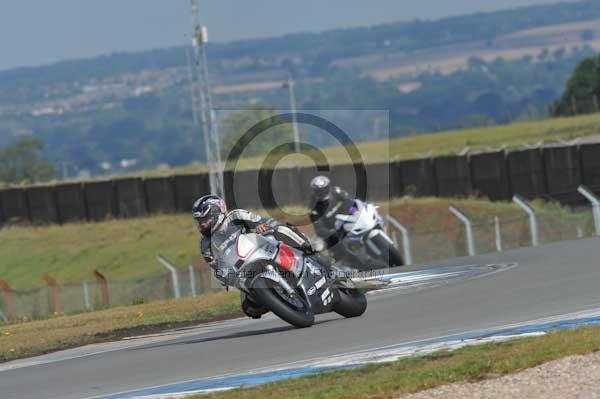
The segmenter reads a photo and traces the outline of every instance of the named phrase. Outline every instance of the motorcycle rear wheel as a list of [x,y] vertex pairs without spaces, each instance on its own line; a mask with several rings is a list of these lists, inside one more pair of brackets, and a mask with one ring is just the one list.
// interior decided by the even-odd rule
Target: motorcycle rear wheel
[[314,316],[304,303],[303,309],[291,305],[288,301],[283,298],[275,288],[276,283],[271,280],[263,278],[258,278],[253,285],[253,290],[255,296],[263,306],[271,311],[281,319],[294,326],[300,328],[311,327],[314,323]]

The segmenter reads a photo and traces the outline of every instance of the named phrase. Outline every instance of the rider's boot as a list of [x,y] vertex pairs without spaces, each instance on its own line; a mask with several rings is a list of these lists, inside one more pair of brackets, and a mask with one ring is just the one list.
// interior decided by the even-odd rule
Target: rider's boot
[[254,319],[260,319],[262,315],[268,312],[265,308],[257,304],[250,300],[246,294],[242,292],[241,297],[241,306],[243,313],[250,317]]

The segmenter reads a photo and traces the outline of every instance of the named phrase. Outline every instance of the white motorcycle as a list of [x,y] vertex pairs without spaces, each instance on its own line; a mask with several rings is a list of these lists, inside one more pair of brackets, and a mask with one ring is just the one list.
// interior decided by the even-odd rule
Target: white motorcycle
[[335,227],[340,235],[340,241],[332,250],[336,258],[343,263],[362,270],[371,270],[383,268],[402,266],[404,264],[400,253],[386,233],[383,219],[377,212],[378,207],[373,204],[363,202],[357,199],[350,215],[336,215]]

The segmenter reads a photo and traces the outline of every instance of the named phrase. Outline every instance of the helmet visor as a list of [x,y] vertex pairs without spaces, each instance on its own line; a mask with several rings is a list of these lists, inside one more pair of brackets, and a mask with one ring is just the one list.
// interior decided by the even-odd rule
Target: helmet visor
[[212,227],[214,220],[214,218],[210,215],[209,215],[205,217],[197,220],[199,226],[201,230],[206,231],[210,230]]
[[217,216],[210,206],[203,211],[194,212],[193,216],[196,221],[201,232],[207,232],[211,230],[214,225]]

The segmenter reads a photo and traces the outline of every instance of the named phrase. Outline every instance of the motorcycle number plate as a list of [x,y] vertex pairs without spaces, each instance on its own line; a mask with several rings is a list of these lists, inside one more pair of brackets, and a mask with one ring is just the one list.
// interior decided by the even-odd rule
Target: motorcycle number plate
[[311,296],[315,294],[326,282],[326,281],[325,277],[323,277],[315,283],[307,292],[309,296]]
[[333,298],[333,297],[328,287],[322,294],[321,297],[324,307],[325,306],[329,305],[332,302]]
[[326,281],[325,277],[322,278],[318,281],[315,283],[315,287],[318,289],[319,289],[324,285]]

